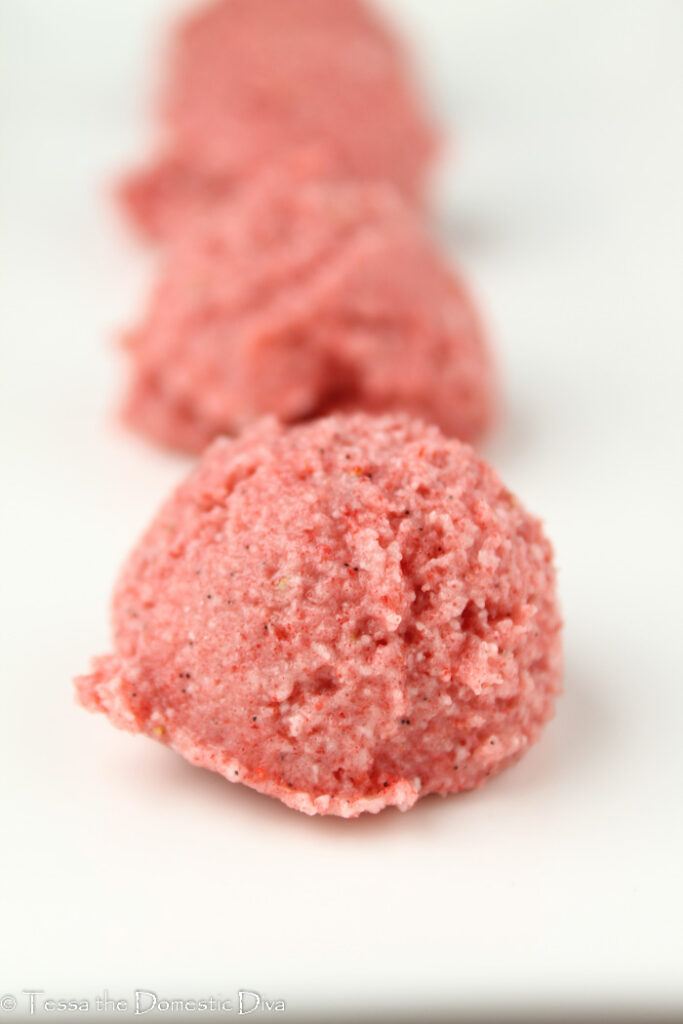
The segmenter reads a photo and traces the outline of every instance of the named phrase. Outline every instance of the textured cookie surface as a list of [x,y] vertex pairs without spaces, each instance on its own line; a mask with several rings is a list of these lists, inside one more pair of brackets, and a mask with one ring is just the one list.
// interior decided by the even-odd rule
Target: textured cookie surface
[[294,185],[292,167],[287,173],[265,174],[237,200],[216,205],[209,216],[201,216],[168,247],[161,276],[141,324],[128,337],[132,377],[124,414],[131,425],[168,446],[199,452],[218,434],[234,434],[260,415],[271,413],[290,423],[337,411],[405,411],[436,423],[447,433],[472,442],[484,432],[495,414],[495,385],[492,365],[473,306],[461,282],[440,257],[415,213],[391,186],[310,180],[301,172]]
[[166,236],[187,213],[214,201],[276,161],[312,145],[324,148],[338,173],[354,177],[391,181],[408,196],[418,196],[435,144],[434,133],[417,104],[401,48],[390,31],[360,0],[217,0],[181,22],[173,39],[163,98],[162,134],[159,154],[149,167],[130,177],[123,188],[123,199],[139,227],[151,236]]
[[523,754],[551,716],[561,677],[560,624],[551,549],[539,525],[470,448],[408,417],[335,416],[289,429],[266,419],[237,441],[218,439],[158,515],[125,566],[113,602],[114,653],[95,660],[91,674],[76,681],[80,700],[87,708],[105,712],[115,725],[159,739],[192,761],[277,798],[300,811],[351,816],[393,805],[406,810],[423,794],[452,793],[478,786]]

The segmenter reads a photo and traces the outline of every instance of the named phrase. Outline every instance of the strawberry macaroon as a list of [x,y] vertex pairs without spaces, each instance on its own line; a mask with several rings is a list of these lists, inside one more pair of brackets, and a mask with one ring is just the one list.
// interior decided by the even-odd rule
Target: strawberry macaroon
[[128,176],[121,189],[124,205],[141,232],[154,238],[166,238],[189,213],[233,192],[263,169],[312,146],[323,149],[337,172],[350,177],[391,181],[411,199],[419,199],[436,145],[434,131],[416,97],[405,55],[393,32],[360,0],[217,0],[184,19],[173,34],[162,96],[161,122],[156,152],[146,167]]
[[116,726],[157,739],[192,762],[278,799],[298,811],[353,817],[394,805],[404,811],[430,792],[445,795],[476,788],[517,760],[538,737],[552,714],[561,683],[561,627],[551,549],[540,525],[471,448],[410,417],[340,414],[288,429],[268,418],[236,440],[218,439],[163,507],[129,558],[113,596],[113,652],[95,660],[90,674],[77,679],[78,696],[85,708],[105,713]]
[[235,434],[263,414],[274,414],[284,422],[296,422],[338,411],[407,412],[438,424],[446,433],[471,442],[479,439],[496,417],[497,376],[476,310],[464,284],[437,249],[417,214],[391,185],[315,179],[292,167],[264,174],[237,198],[215,205],[210,213],[196,216],[164,251],[161,270],[143,317],[126,338],[130,375],[123,416],[132,427],[168,447],[198,453],[219,434]]

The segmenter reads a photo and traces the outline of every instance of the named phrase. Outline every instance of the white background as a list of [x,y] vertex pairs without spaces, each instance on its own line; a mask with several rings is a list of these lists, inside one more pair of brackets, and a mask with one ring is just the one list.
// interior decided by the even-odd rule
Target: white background
[[113,578],[133,541],[188,462],[159,452],[115,426],[112,415],[123,379],[113,339],[139,312],[152,260],[127,234],[106,198],[107,179],[142,150],[149,134],[144,101],[154,77],[147,59],[171,4],[150,0],[2,0],[1,268],[3,465],[2,670],[0,681],[0,995],[35,987],[54,997],[93,997],[105,987],[121,998],[142,987],[170,997],[233,996],[240,986],[289,1001],[289,1018],[392,1008],[424,1020],[432,1008],[459,1015],[631,1008],[644,1020],[681,1007],[683,702],[681,615],[683,248],[683,4],[674,2],[543,2],[539,0],[388,0],[421,56],[426,87],[458,143],[439,175],[439,224],[480,298],[504,369],[506,418],[485,451],[529,507],[543,516],[556,545],[566,622],[566,694],[544,739],[518,766],[480,792],[355,821],[310,818],[186,764],[161,746],[119,732],[74,706],[70,678],[108,647],[107,604]]

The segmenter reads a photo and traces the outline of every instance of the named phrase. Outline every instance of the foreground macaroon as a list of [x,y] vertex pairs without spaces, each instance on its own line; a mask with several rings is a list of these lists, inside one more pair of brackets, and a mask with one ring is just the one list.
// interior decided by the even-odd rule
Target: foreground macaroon
[[261,415],[271,413],[289,423],[339,411],[406,412],[436,423],[447,433],[469,442],[479,438],[495,416],[497,389],[493,365],[476,312],[461,280],[445,262],[418,217],[391,186],[317,179],[306,162],[264,174],[235,201],[216,205],[209,216],[197,217],[167,249],[160,277],[141,322],[126,338],[131,375],[124,415],[129,425],[166,446],[199,453],[218,435],[236,433]]
[[114,653],[95,659],[91,674],[77,679],[79,700],[88,709],[106,713],[114,725],[161,740],[192,762],[278,798],[297,811],[353,817],[392,805],[404,810],[428,793],[448,794],[477,787],[517,759],[537,737],[552,714],[561,679],[560,623],[550,545],[534,520],[472,449],[409,417],[336,416],[289,429],[267,419],[238,440],[218,439],[162,509],[124,567],[113,601]]

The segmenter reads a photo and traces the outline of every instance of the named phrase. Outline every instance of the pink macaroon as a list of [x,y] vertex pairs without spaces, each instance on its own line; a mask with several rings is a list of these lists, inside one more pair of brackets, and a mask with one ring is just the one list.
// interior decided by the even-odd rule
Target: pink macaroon
[[122,186],[122,199],[135,224],[149,237],[166,237],[193,211],[231,193],[264,168],[311,146],[324,149],[338,173],[354,177],[393,181],[408,197],[418,197],[435,148],[435,132],[417,103],[403,51],[393,34],[361,0],[216,0],[181,22],[173,38],[162,103],[162,127],[157,153],[148,166],[128,177]]
[[155,738],[197,764],[277,798],[299,811],[352,817],[393,805],[405,811],[427,793],[449,794],[474,788],[520,758],[552,715],[561,680],[560,622],[551,547],[538,523],[471,448],[407,416],[337,415],[289,429],[267,419],[237,440],[218,439],[162,509],[129,558],[114,594],[113,608],[114,652],[95,660],[90,674],[76,680],[80,702],[90,710],[104,712],[116,726]]
[[261,415],[271,413],[290,423],[338,411],[405,411],[436,423],[448,434],[473,442],[488,429],[496,412],[496,381],[492,362],[476,312],[463,283],[443,259],[415,212],[390,185],[309,179],[305,170],[264,174],[237,199],[216,205],[209,215],[199,216],[167,247],[159,280],[140,325],[127,336],[131,373],[124,413],[129,424],[166,446],[199,453],[217,434],[234,434]]

